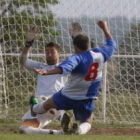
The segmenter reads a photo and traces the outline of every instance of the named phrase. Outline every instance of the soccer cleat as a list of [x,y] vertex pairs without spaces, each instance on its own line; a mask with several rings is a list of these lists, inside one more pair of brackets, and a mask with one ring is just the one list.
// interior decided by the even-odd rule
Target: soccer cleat
[[53,135],[54,134],[53,130],[50,130],[49,134]]
[[22,134],[28,134],[28,128],[31,126],[21,126],[19,129],[19,133]]
[[36,117],[37,114],[34,112],[33,111],[33,106],[36,104],[38,104],[38,100],[33,94],[30,98],[29,102],[30,106],[31,114],[32,117]]
[[19,133],[22,134],[26,134],[24,130],[19,128]]
[[77,123],[73,123],[73,124],[72,128],[69,129],[67,133],[68,134],[78,134],[79,129],[79,125]]
[[61,127],[64,133],[67,134],[68,130],[69,130],[72,119],[71,118],[67,113],[64,113],[63,117],[61,121]]

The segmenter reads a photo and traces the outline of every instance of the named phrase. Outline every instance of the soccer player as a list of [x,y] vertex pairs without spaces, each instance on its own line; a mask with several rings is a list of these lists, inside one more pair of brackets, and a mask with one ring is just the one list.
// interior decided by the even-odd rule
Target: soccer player
[[116,49],[116,44],[111,34],[107,24],[105,21],[100,21],[99,20],[98,25],[102,30],[106,38],[106,44],[100,47],[96,47],[90,50],[89,49],[89,39],[86,35],[82,34],[78,35],[73,38],[73,43],[75,51],[75,54],[70,57],[57,66],[55,69],[49,70],[39,69],[35,69],[39,74],[44,75],[64,74],[71,73],[67,82],[64,88],[55,94],[50,98],[48,100],[41,104],[36,104],[34,101],[35,98],[33,97],[30,98],[31,110],[34,114],[44,113],[48,111],[48,110],[52,108],[56,108],[58,110],[73,110],[74,115],[76,120],[80,122],[79,126],[75,124],[73,125],[72,129],[70,129],[65,133],[69,133],[86,134],[91,128],[92,120],[92,113],[95,107],[95,100],[97,99],[100,86],[102,78],[102,74],[103,64],[108,60],[109,60],[114,53]]
[[[51,42],[47,44],[46,43],[45,49],[46,59],[46,63],[39,62],[32,60],[28,58],[28,54],[32,45],[34,41],[40,38],[40,29],[36,26],[30,26],[28,30],[27,29],[27,34],[26,36],[27,40],[25,44],[25,46],[21,55],[21,64],[28,70],[32,72],[35,72],[34,68],[49,70],[53,69],[57,67],[59,63],[60,50],[60,46],[58,44]],[[51,133],[52,131],[45,129],[41,129],[48,124],[56,117],[60,119],[61,119],[64,113],[64,111],[62,110],[57,111],[56,109],[50,109],[44,114],[40,114],[35,117],[32,117],[31,114],[30,109],[22,118],[22,123],[19,129],[19,132],[22,133],[30,134],[33,133],[37,133],[46,134]],[[68,77],[67,75],[61,75],[59,74],[47,76],[43,76],[39,74],[38,73],[37,81],[37,85],[36,89],[35,96],[39,98],[40,102],[44,102],[47,99],[52,96],[53,93],[57,92],[64,87]],[[53,132],[56,133],[61,133],[61,129],[60,131],[54,130]]]

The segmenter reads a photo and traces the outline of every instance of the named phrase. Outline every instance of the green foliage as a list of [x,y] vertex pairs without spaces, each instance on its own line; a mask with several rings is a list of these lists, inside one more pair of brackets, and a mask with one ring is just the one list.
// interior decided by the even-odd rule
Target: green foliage
[[[2,27],[1,30],[1,40],[4,41],[8,41],[13,40],[16,45],[17,46],[21,46],[23,43],[25,39],[25,31],[29,25],[34,24],[40,26],[41,30],[43,33],[44,34],[42,38],[41,37],[42,42],[48,40],[44,37],[48,34],[51,35],[55,37],[56,35],[60,34],[59,32],[55,31],[50,27],[52,27],[56,26],[57,23],[54,16],[49,8],[48,4],[49,4],[53,5],[58,3],[58,1],[56,0],[37,0],[33,1],[31,0],[27,1],[19,0],[14,0],[9,3],[9,6],[5,8],[0,16],[0,26]],[[5,2],[0,2],[1,6],[3,6],[7,3]],[[24,9],[22,11],[21,9],[24,5]]]

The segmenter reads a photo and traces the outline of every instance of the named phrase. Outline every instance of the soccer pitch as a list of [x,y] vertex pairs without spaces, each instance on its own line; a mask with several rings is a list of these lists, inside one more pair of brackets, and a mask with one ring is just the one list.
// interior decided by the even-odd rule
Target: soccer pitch
[[34,135],[36,134],[32,135],[28,135],[12,134],[8,133],[10,134],[8,134],[0,133],[0,140],[48,140],[46,139],[51,140],[57,140],[55,139],[60,140],[80,140],[78,139],[83,140],[139,140],[140,138],[140,136],[121,136],[105,135],[79,135],[81,136],[77,135]]
[[[84,135],[53,135],[35,134],[20,134],[18,133],[18,129],[20,125],[19,123],[8,122],[2,123],[2,120],[0,123],[0,140],[48,140],[46,139],[51,140],[89,140],[139,140],[140,138],[139,133],[140,135],[140,132],[139,127],[116,124],[112,125],[100,123],[94,123],[91,130],[88,134]],[[61,127],[55,123],[52,123],[52,124],[47,127],[50,128],[52,128],[50,129]]]

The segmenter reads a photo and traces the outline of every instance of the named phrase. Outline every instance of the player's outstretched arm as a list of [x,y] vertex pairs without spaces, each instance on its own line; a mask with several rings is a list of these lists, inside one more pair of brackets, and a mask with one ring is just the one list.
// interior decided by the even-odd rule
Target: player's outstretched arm
[[40,38],[40,30],[38,26],[32,25],[30,26],[29,26],[26,32],[26,39],[25,46],[23,50],[21,55],[20,62],[23,66],[27,60],[29,51],[31,46],[33,45],[34,41]]
[[58,67],[58,68],[53,69],[48,71],[49,70],[39,69],[34,68],[34,70],[38,73],[42,75],[47,75],[60,74],[62,73],[62,69]]
[[104,62],[108,60],[109,58],[110,60],[110,58],[114,53],[116,51],[117,47],[116,43],[111,34],[107,24],[105,21],[99,21],[98,24],[99,27],[101,28],[105,35],[106,39],[106,44],[100,47],[98,47],[94,48],[94,51],[97,52],[101,52],[103,54],[104,58]]
[[108,26],[106,21],[99,21],[98,24],[99,27],[101,28],[105,35],[106,39],[110,39],[113,38],[111,34]]

